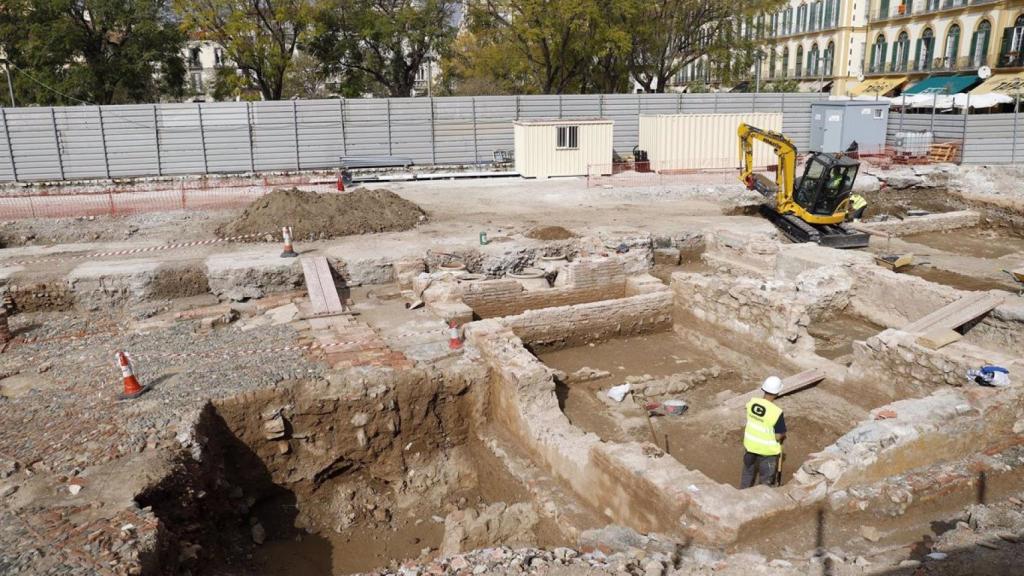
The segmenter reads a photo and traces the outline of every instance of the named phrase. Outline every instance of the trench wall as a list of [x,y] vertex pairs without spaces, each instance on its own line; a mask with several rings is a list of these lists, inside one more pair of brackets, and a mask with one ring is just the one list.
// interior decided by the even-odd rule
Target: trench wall
[[616,337],[628,336],[668,330],[672,324],[672,293],[662,285],[663,290],[653,293],[597,302],[532,310],[498,319],[504,326],[510,329],[527,344],[536,349],[555,349],[583,345]]

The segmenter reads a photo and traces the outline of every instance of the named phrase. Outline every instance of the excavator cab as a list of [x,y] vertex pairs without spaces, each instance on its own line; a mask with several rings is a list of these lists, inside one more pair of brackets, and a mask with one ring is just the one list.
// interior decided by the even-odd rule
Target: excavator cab
[[859,162],[846,156],[837,157],[829,154],[815,153],[809,157],[802,177],[795,182],[794,201],[812,215],[827,217],[846,210],[844,203],[849,198],[859,167]]

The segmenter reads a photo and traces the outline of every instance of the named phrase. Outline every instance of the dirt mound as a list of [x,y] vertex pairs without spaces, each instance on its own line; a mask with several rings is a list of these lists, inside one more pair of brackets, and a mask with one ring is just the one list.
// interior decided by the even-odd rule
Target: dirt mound
[[293,235],[296,240],[313,240],[368,233],[407,230],[426,219],[426,213],[417,205],[388,190],[376,190],[358,189],[346,194],[321,194],[293,189],[287,190],[276,190],[260,198],[249,206],[239,217],[221,226],[218,230],[220,236],[273,233],[286,225],[293,226]]
[[572,238],[576,236],[574,232],[559,226],[539,226],[531,229],[525,233],[526,237],[539,240],[564,240]]

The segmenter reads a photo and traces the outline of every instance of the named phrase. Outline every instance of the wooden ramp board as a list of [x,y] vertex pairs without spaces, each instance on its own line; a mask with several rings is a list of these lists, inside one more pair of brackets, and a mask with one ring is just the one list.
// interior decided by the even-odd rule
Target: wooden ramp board
[[320,256],[307,256],[301,258],[306,287],[309,295],[314,314],[318,315],[342,313],[343,309],[326,257]]
[[1001,304],[1006,299],[1006,293],[1002,294],[990,292],[978,292],[964,297],[937,310],[905,326],[902,330],[907,333],[921,335],[928,333],[937,333],[955,329],[987,313]]
[[[783,385],[778,397],[785,396],[799,391],[815,385],[822,381],[826,376],[825,372],[817,368],[807,370],[783,379]],[[723,403],[723,406],[729,409],[733,409],[744,406],[749,400],[762,394],[762,391],[760,389],[730,398]]]

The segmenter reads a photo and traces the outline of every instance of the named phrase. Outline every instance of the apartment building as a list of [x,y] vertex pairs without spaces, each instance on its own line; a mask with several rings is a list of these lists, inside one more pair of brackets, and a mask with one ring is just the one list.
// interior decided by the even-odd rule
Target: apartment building
[[781,10],[768,16],[767,27],[766,63],[761,68],[762,81],[794,80],[799,82],[801,91],[828,92],[843,94],[858,81],[862,68],[867,18],[866,0],[791,0]]
[[223,48],[215,42],[194,38],[188,41],[182,52],[186,68],[186,100],[191,101],[213,101],[212,96],[217,70],[225,65],[225,53]]
[[1020,90],[1024,65],[1024,0],[870,0],[867,33],[868,45],[865,56],[865,85],[872,93],[889,94],[905,86],[914,85],[914,89],[928,86],[949,94],[963,91],[981,82],[977,75],[979,68],[988,67],[994,72],[982,91],[991,91],[993,86],[1002,92]]

